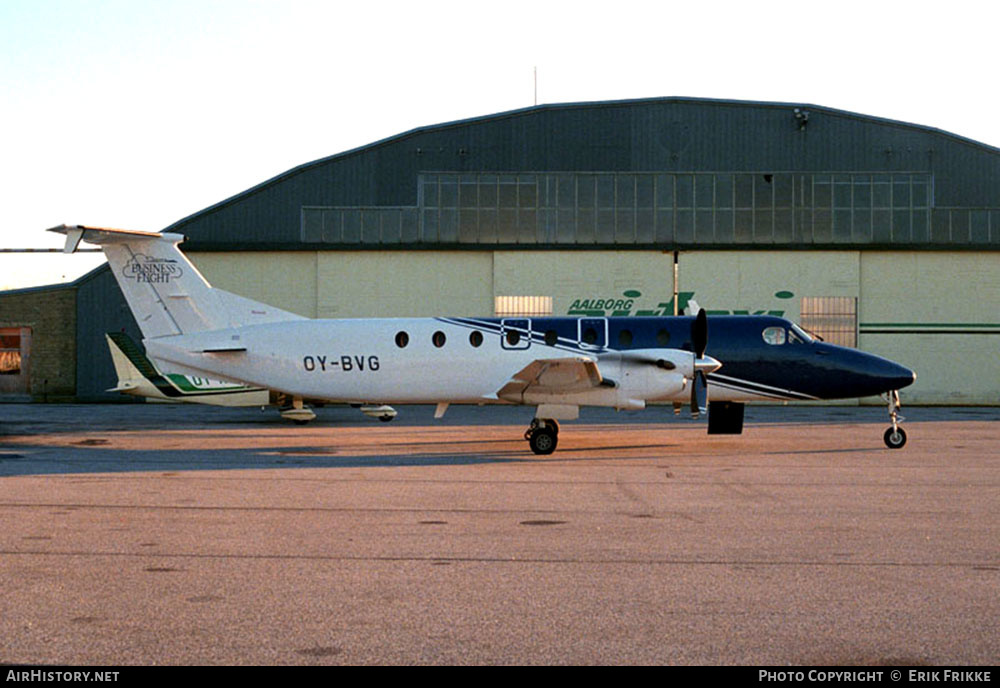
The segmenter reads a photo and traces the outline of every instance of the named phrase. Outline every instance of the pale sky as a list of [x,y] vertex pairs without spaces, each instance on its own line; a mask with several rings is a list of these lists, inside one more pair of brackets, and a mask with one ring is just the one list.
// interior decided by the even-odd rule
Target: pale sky
[[[559,2],[508,0],[501,2],[313,2],[290,0],[0,0],[0,247],[55,247],[60,239],[42,230],[63,222],[155,230],[305,162],[334,154],[418,127],[530,106],[535,102],[533,70],[538,67],[538,104],[672,96],[808,103],[929,126],[1000,147],[996,50],[997,20],[991,3],[975,2],[666,2]],[[24,287],[75,278],[101,261],[99,256],[0,254],[0,288]]]

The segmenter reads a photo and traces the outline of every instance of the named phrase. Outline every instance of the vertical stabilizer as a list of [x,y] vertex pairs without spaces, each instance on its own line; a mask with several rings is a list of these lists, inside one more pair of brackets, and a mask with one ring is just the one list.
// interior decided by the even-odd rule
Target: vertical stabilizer
[[220,290],[212,287],[177,247],[185,238],[177,234],[62,225],[49,230],[67,235],[66,251],[73,252],[81,240],[102,246],[111,269],[146,339],[257,324],[303,319],[297,315]]

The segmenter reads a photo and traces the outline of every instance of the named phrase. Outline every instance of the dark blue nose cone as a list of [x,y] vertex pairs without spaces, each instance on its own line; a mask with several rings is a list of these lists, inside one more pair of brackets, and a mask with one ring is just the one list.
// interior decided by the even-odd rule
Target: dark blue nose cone
[[917,374],[914,371],[894,362],[883,359],[879,374],[886,391],[901,389],[914,383]]
[[843,398],[873,396],[900,389],[914,383],[916,375],[911,369],[880,356],[852,349],[817,343],[816,349],[824,363],[823,385],[816,396],[823,398]]

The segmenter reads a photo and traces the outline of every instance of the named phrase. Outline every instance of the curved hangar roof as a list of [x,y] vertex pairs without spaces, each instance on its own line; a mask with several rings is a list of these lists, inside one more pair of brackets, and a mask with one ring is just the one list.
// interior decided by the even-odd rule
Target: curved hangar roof
[[935,129],[810,105],[665,98],[657,99],[540,106],[417,129],[354,150],[305,164],[173,224],[169,229],[189,236],[188,250],[435,248],[722,248],[766,246],[770,248],[1000,248],[1000,150]]

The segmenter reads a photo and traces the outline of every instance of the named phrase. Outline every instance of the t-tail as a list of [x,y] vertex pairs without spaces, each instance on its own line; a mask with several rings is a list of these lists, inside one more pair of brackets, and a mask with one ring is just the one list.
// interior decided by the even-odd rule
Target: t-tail
[[66,235],[65,253],[73,253],[82,241],[101,246],[145,339],[150,339],[251,325],[305,319],[298,315],[212,287],[177,247],[185,238],[179,234],[63,225],[48,230]]

